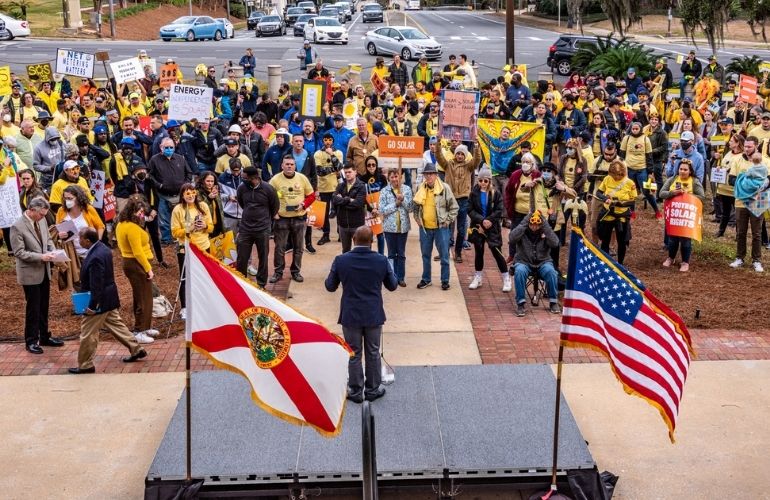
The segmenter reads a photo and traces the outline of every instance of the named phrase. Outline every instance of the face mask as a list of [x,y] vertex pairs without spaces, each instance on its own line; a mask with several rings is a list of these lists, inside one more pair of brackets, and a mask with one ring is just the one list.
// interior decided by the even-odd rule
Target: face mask
[[573,148],[566,148],[566,154],[570,156],[574,155],[575,153],[575,149]]
[[2,120],[6,122],[10,122],[11,120],[11,115],[9,114],[5,114],[4,116],[3,114]]
[[542,177],[544,181],[549,181],[553,179],[553,173],[548,171],[542,173]]
[[530,164],[522,164],[522,166],[521,168],[523,173],[525,174],[529,174],[532,170],[532,165]]
[[65,200],[65,205],[67,209],[70,209],[74,207],[75,205],[75,200],[74,200],[69,199]]
[[170,158],[174,153],[175,149],[172,147],[164,147],[163,149],[163,153],[165,157]]
[[136,174],[136,179],[140,181],[144,181],[147,177],[147,174],[145,173],[140,173]]
[[681,141],[681,145],[682,149],[686,151],[686,150],[690,149],[691,146],[692,148],[692,142],[688,141]]

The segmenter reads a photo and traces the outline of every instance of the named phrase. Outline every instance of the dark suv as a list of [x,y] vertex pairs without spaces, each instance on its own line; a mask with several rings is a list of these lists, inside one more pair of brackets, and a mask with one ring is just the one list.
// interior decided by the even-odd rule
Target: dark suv
[[[571,61],[572,57],[577,51],[581,45],[590,45],[597,46],[598,44],[596,36],[566,35],[561,35],[557,41],[549,48],[549,53],[547,59],[547,65],[558,72],[558,74],[565,76],[570,74],[572,70],[572,65]],[[612,42],[614,46],[618,42],[613,39]]]

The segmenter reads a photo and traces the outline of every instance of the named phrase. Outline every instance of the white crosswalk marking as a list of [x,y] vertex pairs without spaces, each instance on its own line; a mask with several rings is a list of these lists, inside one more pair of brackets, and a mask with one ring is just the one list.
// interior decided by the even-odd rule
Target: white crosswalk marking
[[481,41],[488,40],[489,40],[489,38],[485,36],[478,36],[477,39]]
[[537,37],[529,36],[530,37],[526,37],[529,39],[535,41],[542,41],[542,39]]
[[459,36],[451,36],[450,39],[455,40],[460,40],[463,38]]

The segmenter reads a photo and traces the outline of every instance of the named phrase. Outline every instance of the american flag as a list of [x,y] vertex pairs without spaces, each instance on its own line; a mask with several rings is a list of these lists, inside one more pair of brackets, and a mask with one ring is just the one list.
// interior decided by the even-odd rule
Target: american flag
[[564,303],[561,331],[561,344],[598,350],[607,357],[616,376],[628,393],[641,397],[658,409],[669,430],[669,436],[672,441],[686,377],[693,352],[689,333],[681,318],[646,289],[642,282],[586,239],[577,228],[571,235],[568,275]]

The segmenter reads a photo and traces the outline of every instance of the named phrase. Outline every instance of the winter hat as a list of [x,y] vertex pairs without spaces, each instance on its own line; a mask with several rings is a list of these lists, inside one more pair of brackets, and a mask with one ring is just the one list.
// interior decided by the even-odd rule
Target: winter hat
[[491,171],[487,164],[483,164],[481,168],[479,170],[477,175],[479,179],[485,178],[487,179],[491,179],[492,175]]
[[457,146],[454,151],[455,154],[460,153],[464,154],[467,158],[469,155],[469,151],[467,147],[463,144],[462,144],[458,146]]

